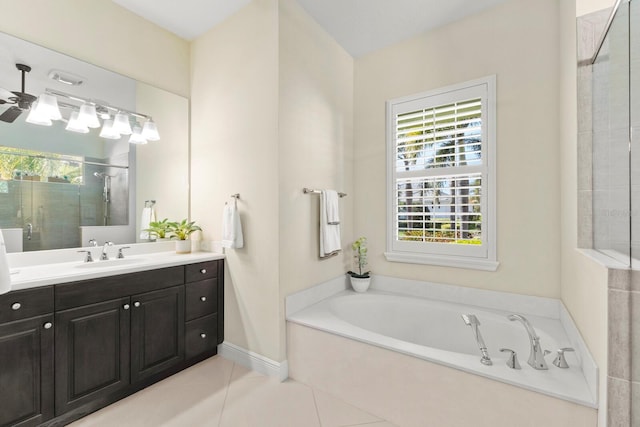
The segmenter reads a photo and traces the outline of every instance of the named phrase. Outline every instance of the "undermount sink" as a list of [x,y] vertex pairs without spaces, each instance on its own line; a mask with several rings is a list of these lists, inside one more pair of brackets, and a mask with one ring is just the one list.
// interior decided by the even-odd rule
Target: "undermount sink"
[[75,265],[75,268],[82,268],[80,269],[89,268],[89,269],[96,268],[113,267],[143,262],[147,258],[124,258],[122,259],[101,260],[90,262],[86,262],[81,264]]

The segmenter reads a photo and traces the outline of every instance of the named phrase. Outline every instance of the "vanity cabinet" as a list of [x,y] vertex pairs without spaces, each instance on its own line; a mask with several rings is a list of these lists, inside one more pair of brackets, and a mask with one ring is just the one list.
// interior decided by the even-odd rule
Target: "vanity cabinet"
[[122,391],[152,375],[161,373],[184,360],[184,267],[180,266],[116,276],[56,286],[56,306],[64,309],[56,312],[56,355],[55,359],[56,397],[56,416],[102,399],[106,402],[118,400]]
[[215,261],[187,265],[185,269],[186,293],[186,351],[186,358],[190,359],[207,357],[216,354],[218,344],[222,342],[218,333],[223,326],[220,320],[223,316],[222,309],[222,290],[223,264]]
[[217,353],[217,345],[223,342],[224,260],[215,260],[10,292],[0,296],[0,426],[58,426],[63,425],[101,408]]
[[0,426],[35,426],[40,424],[54,416],[54,369],[53,298],[53,287],[11,292],[0,296]]

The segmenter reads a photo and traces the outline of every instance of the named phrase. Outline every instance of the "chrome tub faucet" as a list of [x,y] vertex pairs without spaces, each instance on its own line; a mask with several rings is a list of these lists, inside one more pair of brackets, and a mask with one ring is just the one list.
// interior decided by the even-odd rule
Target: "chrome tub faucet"
[[482,364],[490,366],[492,362],[488,354],[487,348],[484,341],[479,329],[480,323],[476,316],[472,314],[463,314],[462,317],[466,325],[471,327],[478,345],[480,351],[482,356],[480,360]]
[[538,370],[547,370],[548,368],[544,357],[551,352],[547,350],[543,351],[540,344],[540,339],[535,330],[529,322],[524,316],[517,314],[510,314],[506,317],[511,321],[520,321],[525,328],[528,334],[530,342],[530,353],[528,361],[529,365]]

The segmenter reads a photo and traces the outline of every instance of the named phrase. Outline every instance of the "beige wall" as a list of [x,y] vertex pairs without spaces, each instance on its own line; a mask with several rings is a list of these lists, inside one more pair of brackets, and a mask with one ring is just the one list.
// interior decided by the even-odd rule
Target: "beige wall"
[[[355,234],[368,236],[370,243],[370,262],[373,273],[399,277],[556,298],[560,297],[559,272],[559,156],[557,91],[559,86],[558,71],[558,33],[557,0],[535,1],[513,0],[482,13],[357,59],[355,67],[355,187],[357,191],[355,203]],[[386,218],[385,197],[385,100],[474,79],[493,74],[497,74],[497,224],[499,269],[496,273],[389,262],[384,259]]]
[[[336,277],[350,269],[351,253],[350,244],[353,240],[353,207],[354,199],[353,176],[353,59],[293,0],[280,0],[279,21],[279,87],[280,91],[279,120],[280,264],[280,296],[281,312],[284,313],[284,298],[294,292]],[[340,199],[342,254],[325,260],[319,260],[319,196],[302,194],[303,187],[330,188],[347,193],[348,197]],[[284,349],[284,315],[281,315],[281,348]],[[287,356],[281,353],[282,360]]]
[[109,0],[25,0],[21,1],[7,0],[0,0],[0,30],[13,35],[71,56],[184,96],[189,97],[189,42],[186,41],[122,8]]
[[240,193],[239,205],[245,236],[245,248],[227,250],[227,268],[225,280],[225,340],[274,360],[280,357],[279,317],[280,313],[278,267],[279,263],[278,170],[278,31],[277,0],[256,0],[220,25],[194,41],[192,45],[192,99],[192,157],[192,218],[200,223],[204,231],[202,238],[220,240],[222,236],[222,208],[232,193]]
[[[349,253],[324,261],[318,260],[318,196],[303,195],[302,187],[334,188],[352,194],[353,122],[353,60],[292,0],[257,0],[192,44],[192,217],[203,224],[205,240],[219,240],[221,236],[221,209],[230,194],[239,192],[246,248],[227,251],[225,340],[278,361],[285,359],[284,318],[284,296],[344,273],[348,263]],[[346,248],[352,239],[352,199],[342,199],[343,243]]]

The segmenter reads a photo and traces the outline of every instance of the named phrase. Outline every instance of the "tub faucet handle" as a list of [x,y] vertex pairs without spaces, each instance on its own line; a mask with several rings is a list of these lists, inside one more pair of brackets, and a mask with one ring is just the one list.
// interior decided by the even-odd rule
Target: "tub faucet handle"
[[517,354],[514,350],[506,348],[502,348],[501,347],[500,352],[510,352],[508,359],[506,364],[509,368],[518,370],[522,368],[521,367],[518,361]]
[[553,362],[554,365],[560,368],[565,369],[569,368],[569,366],[566,360],[564,352],[569,352],[576,351],[572,348],[566,347],[568,348],[561,348],[557,350],[557,355]]

